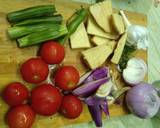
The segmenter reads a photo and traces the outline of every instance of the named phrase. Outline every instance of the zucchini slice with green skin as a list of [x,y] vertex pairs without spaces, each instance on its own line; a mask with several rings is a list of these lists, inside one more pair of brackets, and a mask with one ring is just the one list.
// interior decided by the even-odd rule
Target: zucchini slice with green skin
[[25,47],[38,44],[43,42],[45,41],[52,40],[67,34],[68,32],[66,25],[61,25],[59,29],[57,30],[56,30],[52,28],[42,31],[33,33],[30,34],[17,40],[18,42],[19,47]]
[[62,23],[63,18],[62,15],[58,14],[56,15],[55,15],[47,17],[43,17],[33,18],[22,21],[15,24],[13,24],[13,26],[17,26],[32,25],[42,23],[46,24],[45,23],[47,24],[48,23],[56,24],[54,23]]
[[29,34],[32,33],[41,31],[52,28],[53,29],[58,30],[60,26],[60,24],[38,24],[36,25],[21,26],[16,26],[8,28],[8,34],[11,39],[16,39]]
[[31,7],[17,11],[12,12],[7,14],[7,17],[8,21],[13,23],[21,21],[27,19],[32,18],[45,16],[49,16],[54,15],[52,14],[56,12],[55,6],[53,5],[39,5],[41,6],[37,6]]

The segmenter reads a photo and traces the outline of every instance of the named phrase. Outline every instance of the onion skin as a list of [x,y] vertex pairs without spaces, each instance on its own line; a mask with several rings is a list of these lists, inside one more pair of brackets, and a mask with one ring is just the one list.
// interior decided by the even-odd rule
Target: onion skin
[[96,126],[98,127],[102,127],[102,111],[101,106],[102,100],[103,102],[105,98],[100,98],[93,95],[91,96],[90,96],[83,101],[88,105],[88,107],[89,111],[93,120],[94,120]]
[[86,83],[101,79],[107,77],[109,77],[109,68],[107,67],[99,67],[101,68],[94,69],[90,75],[84,80],[84,83]]
[[110,93],[112,89],[113,83],[111,80],[112,79],[108,80],[109,81],[105,83],[98,88],[96,92],[96,96],[101,97],[107,97]]
[[132,88],[127,92],[126,99],[126,103],[130,111],[134,114],[141,118],[151,118],[156,115],[160,107],[160,99],[156,91],[152,85],[145,83],[141,83],[137,85]]
[[82,76],[81,77],[78,84],[79,85],[94,81],[107,77],[111,77],[109,75],[109,68],[107,67],[99,67],[101,68],[97,68],[88,72]]
[[104,100],[106,98],[100,98],[93,95],[94,96],[89,96],[87,99],[86,97],[84,101],[87,105],[91,106],[100,104],[98,105],[100,105],[103,99]]
[[90,71],[88,72],[81,76],[81,77],[77,85],[79,86],[80,85],[91,75],[92,71]]
[[109,117],[110,117],[109,109],[107,100],[106,97],[103,101],[102,99],[100,106],[108,118]]
[[91,95],[96,92],[96,90],[103,84],[105,83],[110,79],[106,77],[92,82],[87,83],[83,85],[82,85],[79,87],[75,89],[74,89],[72,93],[75,95],[82,97],[87,97]]
[[101,98],[103,97],[98,97],[94,95],[93,95],[89,97],[84,100],[84,101],[88,106],[88,108],[92,117],[92,118],[94,121],[97,127],[102,127],[102,111],[104,111],[104,112],[108,118],[109,116],[109,110],[107,101],[105,97]]

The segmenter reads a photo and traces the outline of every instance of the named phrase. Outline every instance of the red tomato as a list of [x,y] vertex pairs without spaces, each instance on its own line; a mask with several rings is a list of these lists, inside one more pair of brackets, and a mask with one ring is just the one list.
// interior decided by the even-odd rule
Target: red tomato
[[76,118],[81,114],[83,107],[81,102],[76,96],[72,95],[67,95],[63,97],[62,103],[60,109],[60,111],[65,117],[73,119]]
[[20,70],[23,78],[24,80],[30,83],[39,83],[43,81],[47,78],[48,74],[49,71],[48,66],[42,59],[38,58],[32,58],[23,63]]
[[45,43],[44,43],[40,51],[40,54],[42,58],[46,63],[51,64],[57,64],[61,63],[64,58],[65,54],[65,52],[64,47],[60,44],[56,43],[58,42],[53,41],[49,41]]
[[26,105],[17,105],[19,106],[14,106],[16,107],[11,108],[7,114],[7,122],[10,128],[30,128],[32,125],[35,119],[35,114],[33,110],[32,110],[30,106]]
[[31,106],[35,112],[41,115],[45,115],[47,116],[55,114],[59,109],[60,105],[61,105],[62,97],[61,93],[60,93],[59,89],[58,89],[54,86],[50,84],[43,84],[39,86],[38,86],[32,90],[31,97]]
[[3,93],[3,98],[8,105],[12,106],[19,105],[23,103],[24,103],[24,101],[28,99],[29,95],[29,92],[27,88],[22,84],[18,82],[13,82],[15,83],[12,83],[8,85],[7,86],[4,90]]
[[74,89],[79,81],[80,78],[79,73],[76,68],[75,68],[72,66],[64,66],[59,69],[57,71],[55,75],[55,82],[57,86],[64,90],[70,90]]

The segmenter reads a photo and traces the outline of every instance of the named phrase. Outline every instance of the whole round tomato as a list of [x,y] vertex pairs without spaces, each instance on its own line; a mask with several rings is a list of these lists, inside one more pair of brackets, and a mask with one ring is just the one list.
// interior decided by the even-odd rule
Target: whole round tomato
[[32,125],[35,119],[35,114],[33,110],[32,110],[30,106],[26,105],[20,105],[16,106],[10,109],[8,113],[7,114],[6,119],[7,117],[7,124],[8,124],[10,128],[30,128]]
[[75,68],[72,66],[64,66],[59,69],[57,71],[55,75],[55,82],[57,86],[64,90],[69,90],[67,91],[74,89],[79,81],[80,78],[79,73],[76,68]]
[[23,78],[24,80],[30,83],[39,83],[43,81],[47,78],[49,71],[48,65],[40,58],[32,58],[23,63],[20,70]]
[[76,96],[72,95],[67,95],[63,97],[62,103],[60,109],[60,111],[65,117],[73,119],[76,118],[81,114],[83,107],[81,102]]
[[44,84],[40,85],[33,89],[31,93],[31,106],[35,112],[41,115],[43,115],[47,116],[55,114],[59,109],[60,105],[61,105],[62,97],[61,93],[60,93],[59,89],[58,89],[54,86],[50,84]]
[[65,54],[65,52],[64,47],[60,44],[56,43],[58,42],[53,41],[49,41],[45,43],[44,43],[42,47],[41,46],[40,54],[42,58],[46,63],[51,64],[58,64],[62,62],[64,58]]
[[7,86],[4,90],[3,93],[3,98],[8,105],[13,106],[23,104],[25,100],[27,100],[29,96],[29,92],[28,90],[22,83],[18,82],[13,82],[15,83],[11,83],[8,85]]

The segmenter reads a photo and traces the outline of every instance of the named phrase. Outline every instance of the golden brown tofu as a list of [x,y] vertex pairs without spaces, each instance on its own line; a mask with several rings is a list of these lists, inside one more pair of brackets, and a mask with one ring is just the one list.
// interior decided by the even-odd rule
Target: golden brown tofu
[[109,44],[109,46],[105,45],[101,45],[88,49],[84,51],[82,51],[82,56],[84,60],[91,69],[94,69],[102,65],[106,60],[112,52],[112,48]]
[[76,31],[70,36],[70,40],[71,48],[74,49],[83,48],[87,48],[91,47],[91,44],[90,44],[88,36],[85,28],[84,23],[81,23],[78,27]]
[[119,38],[119,36],[120,35],[116,34],[107,33],[100,28],[91,16],[88,18],[87,28],[87,32],[88,34],[102,37],[109,39],[115,39],[115,40]]
[[124,33],[119,40],[116,48],[114,52],[114,54],[112,58],[111,57],[111,62],[117,64],[118,64],[120,59],[123,52],[124,47],[126,42],[127,37],[127,33]]
[[112,20],[115,31],[120,35],[124,33],[125,31],[125,26],[122,18],[119,14],[115,13],[113,14],[112,15]]
[[111,33],[113,32],[112,27],[110,21],[111,16],[113,12],[112,9],[112,5],[111,0],[107,0],[103,2],[100,2],[91,6],[90,7],[89,9],[91,14],[94,18],[94,19],[99,26],[106,32]]

